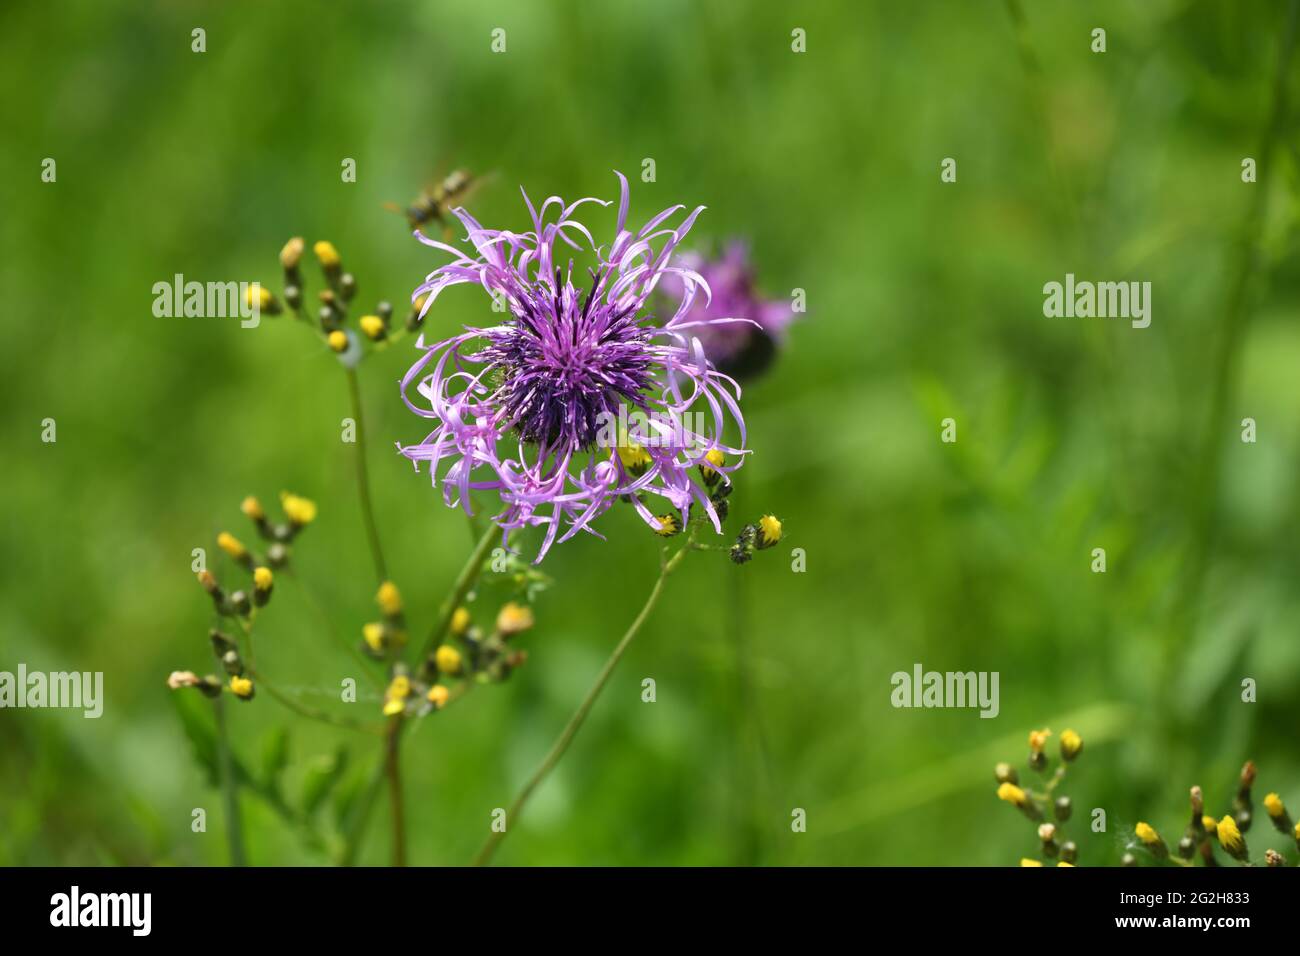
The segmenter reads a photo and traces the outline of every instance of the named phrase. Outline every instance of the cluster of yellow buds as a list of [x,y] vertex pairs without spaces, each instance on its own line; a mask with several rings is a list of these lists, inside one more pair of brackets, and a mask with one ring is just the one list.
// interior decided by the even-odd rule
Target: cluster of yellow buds
[[512,600],[500,606],[492,627],[486,630],[475,625],[470,610],[464,606],[454,609],[448,629],[450,641],[443,643],[432,651],[420,667],[419,676],[421,680],[438,687],[436,682],[444,676],[475,680],[479,683],[501,682],[527,661],[527,652],[510,646],[510,640],[534,627],[535,617],[531,606]]
[[[1034,823],[1041,856],[1059,866],[1071,867],[1076,864],[1079,852],[1076,842],[1064,838],[1064,824],[1071,819],[1073,807],[1070,797],[1057,792],[1066,775],[1067,765],[1077,759],[1083,748],[1083,739],[1076,731],[1066,729],[1059,738],[1061,761],[1050,778],[1038,789],[1022,785],[1017,770],[1008,762],[999,762],[994,769],[998,799],[1012,806]],[[1043,775],[1050,769],[1051,762],[1045,751],[1052,731],[1044,729],[1030,731],[1028,766]],[[1021,860],[1021,866],[1043,866],[1042,861],[1026,858]]]
[[227,594],[220,585],[214,573],[206,568],[197,572],[197,580],[212,598],[217,612],[223,616],[249,617],[253,609],[263,607],[269,602],[274,586],[273,568],[283,568],[289,561],[289,543],[316,517],[316,505],[309,500],[285,491],[282,495],[282,507],[286,520],[282,523],[271,523],[259,500],[251,495],[241,502],[241,510],[253,523],[259,534],[268,545],[264,556],[256,554],[239,538],[227,531],[221,531],[216,538],[217,547],[236,564],[252,575],[251,593],[241,589]]
[[[387,301],[379,301],[372,312],[361,315],[357,320],[358,334],[348,329],[347,322],[358,288],[355,276],[344,269],[340,253],[333,242],[321,239],[312,245],[311,251],[321,269],[325,287],[316,295],[319,303],[314,319],[320,335],[329,348],[347,365],[355,365],[362,357],[362,340],[380,344],[392,336],[393,305]],[[302,237],[293,237],[283,246],[279,257],[284,280],[283,292],[284,300],[301,321],[312,323],[314,318],[308,315],[304,280],[301,265],[307,247]],[[412,330],[420,324],[426,297],[422,296],[414,302],[406,320],[406,330]]]
[[[1198,785],[1190,789],[1190,818],[1184,834],[1177,844],[1176,855],[1171,857],[1167,846],[1156,830],[1144,821],[1136,824],[1134,849],[1144,850],[1158,862],[1192,866],[1198,856],[1204,866],[1221,865],[1214,852],[1216,846],[1238,863],[1250,866],[1250,855],[1245,836],[1252,824],[1254,815],[1252,791],[1257,772],[1253,761],[1247,761],[1242,768],[1231,812],[1218,819],[1205,812],[1203,792]],[[1295,841],[1296,847],[1300,851],[1300,828],[1294,825],[1280,796],[1276,793],[1269,793],[1262,802],[1276,831]],[[1286,855],[1270,847],[1265,854],[1266,865],[1275,867],[1287,865]],[[1127,852],[1121,862],[1126,866],[1137,866],[1139,861],[1135,854]]]
[[362,646],[363,652],[375,658],[385,658],[392,652],[406,645],[407,637],[407,628],[400,591],[392,581],[384,581],[376,592],[376,601],[381,614],[381,620],[365,623],[362,630],[363,639]]
[[[317,506],[310,500],[289,492],[281,492],[282,522],[272,522],[258,498],[250,496],[243,499],[239,509],[251,521],[267,547],[264,556],[258,555],[234,534],[223,530],[217,535],[216,544],[221,551],[251,576],[251,592],[241,589],[228,593],[222,588],[215,574],[205,567],[195,573],[199,583],[209,595],[219,616],[238,619],[242,628],[247,629],[256,609],[265,607],[270,601],[275,585],[275,574],[272,568],[282,568],[288,563],[290,542],[317,517]],[[241,700],[251,700],[255,692],[253,680],[245,671],[245,665],[237,641],[214,629],[209,633],[213,652],[229,678],[228,689]],[[222,685],[213,675],[199,679],[189,671],[177,671],[168,677],[168,687],[174,690],[193,687],[210,696],[219,696]]]

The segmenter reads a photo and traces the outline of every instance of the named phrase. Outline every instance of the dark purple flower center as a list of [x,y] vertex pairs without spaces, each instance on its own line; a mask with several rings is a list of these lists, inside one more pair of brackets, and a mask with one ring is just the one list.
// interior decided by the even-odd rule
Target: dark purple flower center
[[631,309],[618,314],[605,304],[592,305],[590,292],[581,304],[570,284],[563,299],[550,295],[527,302],[502,329],[490,333],[485,357],[497,364],[500,373],[498,401],[522,439],[555,449],[578,450],[593,447],[608,415],[617,418],[620,407],[647,409],[642,393],[652,387],[654,362],[649,343],[653,329],[639,325]]

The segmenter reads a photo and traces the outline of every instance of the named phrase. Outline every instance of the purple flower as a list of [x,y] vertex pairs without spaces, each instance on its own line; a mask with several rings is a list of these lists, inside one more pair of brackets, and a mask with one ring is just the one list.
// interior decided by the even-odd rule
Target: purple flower
[[[620,197],[614,240],[601,247],[574,214],[585,203],[611,204],[591,197],[569,204],[552,195],[537,210],[524,194],[533,229],[524,233],[484,228],[464,208],[455,210],[476,256],[415,233],[427,245],[452,254],[456,260],[433,271],[412,296],[426,295],[425,313],[445,288],[466,282],[480,285],[507,314],[492,327],[467,327],[463,333],[430,345],[417,341],[424,354],[401,380],[404,402],[415,412],[438,423],[422,443],[398,449],[417,466],[424,460],[446,503],[471,511],[470,491],[496,491],[503,508],[492,518],[504,531],[531,526],[545,526],[538,562],[556,540],[563,541],[584,530],[596,534],[591,523],[617,500],[629,500],[649,526],[662,533],[669,525],[646,504],[654,496],[665,500],[684,526],[691,505],[700,507],[720,533],[720,521],[698,468],[711,451],[731,457],[715,469],[725,475],[743,463],[745,436],[738,383],[711,367],[696,334],[745,320],[727,316],[696,317],[691,310],[700,291],[707,300],[709,287],[696,271],[678,264],[671,256],[703,208],[697,208],[675,228],[665,225],[685,207],[673,205],[634,233],[627,230],[628,181],[619,173]],[[643,309],[662,278],[671,277],[681,287],[680,304],[668,322],[658,324]],[[573,259],[558,263],[561,242],[574,250],[590,249],[596,264],[575,284]],[[729,419],[734,420],[738,444],[723,441]],[[415,405],[407,394],[413,382],[428,406]]]
[[[707,259],[696,253],[683,253],[678,261],[701,276],[712,292],[710,300],[695,300],[686,314],[689,321],[706,321],[711,318],[737,316],[752,319],[751,323],[706,324],[697,333],[707,357],[717,369],[739,379],[752,378],[766,370],[773,360],[794,313],[789,301],[763,299],[755,289],[753,269],[748,263],[749,251],[746,242],[734,239],[719,258]],[[685,302],[685,288],[681,283],[666,281],[663,289],[674,302]]]

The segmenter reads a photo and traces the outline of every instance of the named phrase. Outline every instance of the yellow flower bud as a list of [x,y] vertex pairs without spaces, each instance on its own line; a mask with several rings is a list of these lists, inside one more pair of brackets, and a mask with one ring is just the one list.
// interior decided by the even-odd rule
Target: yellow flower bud
[[257,567],[254,571],[253,575],[255,589],[262,591],[268,591],[272,588],[274,579],[273,574],[269,568],[265,567]]
[[1271,792],[1264,797],[1264,804],[1267,812],[1271,818],[1277,819],[1282,817],[1286,812],[1285,806],[1279,795],[1275,792]]
[[463,635],[469,629],[471,622],[471,616],[466,607],[457,607],[453,614],[450,623],[450,629],[452,634],[458,636]]
[[435,651],[435,662],[440,672],[455,675],[460,672],[462,664],[462,656],[459,651],[449,645],[442,645]]
[[620,443],[616,450],[625,470],[633,474],[639,474],[652,464],[652,458],[641,445],[630,439],[627,435],[623,433],[620,437]]
[[317,515],[317,506],[312,500],[287,492],[281,492],[281,506],[286,516],[293,525],[304,526],[313,522]]
[[1024,790],[1009,782],[1004,782],[997,788],[997,798],[1018,807],[1022,807],[1026,806],[1028,799]]
[[363,625],[363,638],[366,644],[372,651],[381,652],[384,647],[384,625],[378,622],[370,622]]
[[379,588],[375,598],[381,610],[386,616],[394,617],[402,613],[402,602],[399,590],[391,581],[385,581]]
[[676,516],[672,514],[666,514],[655,517],[656,526],[653,528],[656,534],[663,537],[670,537],[676,535],[680,529],[678,523]]
[[1060,861],[1057,865],[1058,868],[1065,867],[1074,868],[1074,864],[1064,861]]
[[373,315],[364,315],[359,320],[359,325],[362,330],[371,340],[378,341],[384,337],[385,327],[383,320],[379,316]]
[[1155,829],[1145,822],[1137,822],[1135,829],[1136,835],[1140,841],[1148,846],[1152,846],[1161,842],[1161,837]]
[[211,594],[218,590],[218,585],[215,577],[210,570],[205,569],[197,573],[196,577],[203,588]]
[[1043,729],[1041,730],[1034,730],[1030,732],[1028,739],[1030,750],[1033,752],[1041,752],[1045,746],[1048,738],[1052,735],[1050,729]]
[[1207,815],[1202,815],[1202,825],[1205,830],[1212,834],[1216,832],[1217,826],[1217,822],[1214,817]]
[[1080,735],[1073,730],[1067,729],[1060,735],[1060,751],[1062,759],[1068,762],[1074,760],[1083,748],[1083,741]]
[[1217,824],[1216,831],[1220,843],[1231,856],[1239,858],[1244,856],[1246,852],[1245,843],[1235,819],[1230,815],[1225,815]]
[[256,308],[261,312],[275,312],[275,302],[271,291],[257,282],[246,287],[245,301],[249,308]]
[[342,331],[337,329],[332,331],[328,334],[327,341],[330,348],[337,353],[341,353],[347,350],[348,344],[347,334]]
[[283,269],[292,270],[298,266],[305,247],[304,240],[300,237],[293,237],[284,245],[279,255],[280,262]]
[[410,680],[406,675],[399,675],[394,677],[389,686],[388,691],[389,696],[404,698],[409,696],[411,688]]
[[240,560],[247,556],[247,551],[244,545],[236,538],[227,532],[222,531],[217,538],[218,546],[233,559]]
[[265,517],[265,513],[259,500],[253,496],[246,496],[241,503],[240,509],[243,514],[254,521],[262,521]]
[[507,638],[532,628],[534,621],[534,616],[531,608],[514,602],[509,602],[500,609],[496,623],[497,629],[501,636]]
[[759,549],[767,548],[775,545],[780,541],[782,534],[782,522],[773,515],[764,515],[758,520],[759,532],[756,544]]
[[405,703],[403,699],[397,698],[390,698],[385,701],[382,711],[385,716],[394,716],[402,713],[405,708]]
[[446,704],[449,699],[450,694],[447,688],[442,685],[436,685],[431,687],[426,696],[427,700],[434,705],[435,708],[440,709]]
[[329,241],[322,240],[314,243],[313,250],[315,255],[322,267],[328,271],[339,269],[341,259],[335,246]]
[[1042,862],[1028,858],[1022,858],[1020,861],[1020,867],[1041,867],[1043,866]]
[[244,677],[236,675],[231,677],[229,686],[232,692],[238,697],[245,700],[251,699],[254,692],[253,683],[251,679]]

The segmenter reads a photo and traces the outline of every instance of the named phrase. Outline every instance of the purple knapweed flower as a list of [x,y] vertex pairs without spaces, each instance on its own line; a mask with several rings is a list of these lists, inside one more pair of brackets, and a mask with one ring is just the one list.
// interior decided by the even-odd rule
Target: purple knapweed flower
[[[713,293],[708,300],[695,300],[685,316],[690,321],[703,321],[717,317],[739,316],[753,321],[748,323],[704,324],[697,333],[707,357],[718,370],[738,379],[754,378],[770,366],[795,314],[790,301],[765,299],[757,293],[747,243],[734,239],[717,258],[707,258],[694,252],[680,254],[679,263],[700,275]],[[670,279],[664,283],[664,292],[675,302],[685,302],[685,287]]]
[[[552,195],[537,210],[524,192],[533,230],[521,233],[482,227],[465,209],[454,209],[475,255],[415,233],[422,242],[457,258],[432,272],[412,296],[426,295],[425,313],[447,286],[478,283],[507,314],[499,325],[472,328],[431,345],[417,341],[424,353],[402,380],[403,401],[415,412],[438,423],[422,443],[398,449],[415,464],[428,461],[434,486],[441,485],[445,503],[471,511],[470,491],[496,491],[503,507],[492,519],[504,532],[535,525],[546,527],[537,560],[555,543],[592,529],[591,522],[618,500],[627,499],[655,531],[684,527],[690,506],[699,506],[720,533],[720,521],[698,468],[708,455],[724,476],[743,462],[745,433],[737,383],[711,366],[696,335],[715,326],[745,321],[728,315],[699,319],[691,314],[698,292],[708,297],[708,285],[697,272],[676,262],[672,254],[704,207],[697,208],[675,228],[664,225],[685,207],[673,205],[633,233],[626,228],[630,189],[619,173],[620,199],[613,242],[601,247],[574,214],[585,203],[611,204],[591,197],[569,204]],[[668,322],[658,323],[644,309],[649,298],[665,275],[681,284],[680,304]],[[557,262],[561,244],[582,252],[584,239],[596,262],[575,285],[573,261]],[[654,495],[667,501],[672,513],[657,516],[646,503]],[[407,393],[414,382],[427,407],[413,403]],[[734,421],[735,445],[723,440],[729,420]]]

